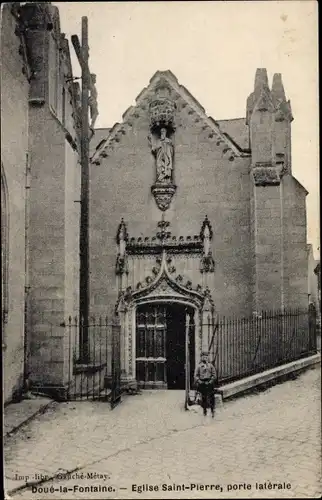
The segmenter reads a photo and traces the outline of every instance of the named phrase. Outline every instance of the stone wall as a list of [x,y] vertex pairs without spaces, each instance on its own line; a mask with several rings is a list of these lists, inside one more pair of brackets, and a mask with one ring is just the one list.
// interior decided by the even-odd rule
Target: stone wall
[[285,300],[285,307],[293,307],[308,308],[308,297],[307,293],[308,283],[307,237],[306,202],[307,191],[295,178],[290,175],[286,175],[283,179],[284,207],[284,235],[285,241],[284,245],[285,265],[285,284],[284,288]]
[[[28,99],[29,85],[25,76],[22,72],[23,61],[19,51],[20,39],[15,33],[16,22],[11,12],[9,3],[1,7],[1,135],[1,169],[4,176],[7,190],[5,213],[8,226],[8,245],[3,250],[8,254],[8,280],[1,291],[6,293],[8,300],[8,310],[5,314],[5,322],[3,326],[4,358],[4,402],[10,401],[13,395],[22,389],[24,365],[24,313],[25,291],[25,233],[26,161],[28,149]],[[1,204],[5,202],[2,197]]]
[[65,131],[58,120],[46,105],[45,107],[31,109],[30,123],[33,158],[32,169],[30,220],[31,225],[30,236],[30,315],[31,331],[30,368],[32,383],[44,385],[63,384],[66,368],[66,348],[68,341],[63,324],[69,316],[75,314],[78,304],[78,265],[79,203],[74,203],[79,200],[79,170],[77,162],[77,156],[65,138]]
[[254,311],[275,309],[276,310],[282,308],[283,304],[282,282],[283,278],[283,256],[282,252],[283,244],[282,210],[281,206],[282,194],[280,185],[274,186],[269,185],[265,186],[254,186],[254,213],[255,223],[254,235],[255,257],[254,274],[253,278],[255,286],[254,295]]
[[[30,134],[29,138],[31,157],[30,224],[30,259],[29,338],[29,368],[31,383],[38,386],[64,388],[72,366],[70,357],[68,331],[64,326],[70,316],[76,315],[78,311],[79,265],[80,168],[76,148],[73,114],[73,102],[66,79],[71,76],[68,44],[62,38],[56,21],[53,31],[45,33],[42,39],[44,46],[38,49],[43,55],[44,64],[42,70],[45,100],[41,105],[33,103],[30,108]],[[57,20],[57,7],[53,10]]]
[[[250,203],[249,158],[235,158],[234,162],[224,157],[221,149],[216,144],[216,137],[210,138],[201,121],[190,115],[188,107],[178,110],[177,125],[175,136],[175,167],[174,179],[177,189],[169,209],[165,212],[165,219],[170,222],[171,233],[177,237],[199,234],[203,219],[207,214],[214,230],[213,249],[215,264],[215,284],[212,290],[216,310],[223,314],[244,314],[250,310]],[[155,236],[162,213],[157,207],[151,192],[151,186],[155,180],[155,165],[148,142],[149,125],[147,109],[137,108],[137,115],[131,125],[125,124],[125,132],[100,165],[91,165],[90,221],[91,285],[92,312],[103,313],[114,308],[117,297],[115,266],[117,251],[115,238],[118,226],[123,216],[130,236],[140,237]]]
[[290,174],[286,174],[277,185],[254,186],[253,196],[251,201],[252,211],[251,227],[253,252],[255,257],[253,271],[253,304],[254,310],[261,310],[287,308],[307,308],[308,304],[307,288],[308,284],[307,250],[306,241],[307,236],[306,223],[306,197],[307,193],[303,186]]

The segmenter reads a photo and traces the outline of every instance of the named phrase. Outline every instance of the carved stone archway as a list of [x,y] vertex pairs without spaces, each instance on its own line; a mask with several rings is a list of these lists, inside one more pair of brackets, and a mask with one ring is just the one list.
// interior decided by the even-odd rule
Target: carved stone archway
[[195,337],[195,359],[196,364],[200,358],[201,351],[208,348],[209,327],[213,324],[214,307],[209,289],[204,289],[200,286],[195,290],[189,285],[182,285],[180,277],[174,278],[169,267],[169,261],[165,250],[163,250],[159,270],[154,279],[149,280],[146,286],[139,285],[135,291],[130,287],[120,293],[116,308],[118,314],[120,319],[121,329],[121,358],[122,376],[123,382],[128,384],[135,383],[136,379],[136,367],[135,363],[136,355],[136,310],[140,305],[157,303],[160,304],[170,304],[177,303],[190,308],[194,311]]

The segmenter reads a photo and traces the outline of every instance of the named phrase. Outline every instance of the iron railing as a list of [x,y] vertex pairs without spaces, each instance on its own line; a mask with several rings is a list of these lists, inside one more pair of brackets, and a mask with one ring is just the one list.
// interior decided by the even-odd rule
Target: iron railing
[[216,369],[218,380],[220,384],[240,379],[304,357],[317,352],[316,315],[312,310],[305,311],[298,309],[291,309],[286,311],[263,311],[250,317],[217,317],[213,328],[210,317],[207,326],[212,333],[209,337],[209,348],[210,358]]
[[[73,400],[81,400],[96,399],[110,401],[112,409],[121,401],[121,394],[120,325],[117,317],[111,320],[107,317],[90,318],[89,324],[87,325],[76,317],[69,317],[67,326],[68,330],[69,353],[68,382],[68,399]],[[88,340],[86,360],[83,358],[80,342],[85,336]]]
[[[169,380],[183,376],[183,386],[178,389],[186,389],[186,400],[188,400],[189,390],[193,385],[195,342],[199,343],[201,331],[208,336],[210,359],[216,368],[218,380],[220,385],[293,361],[317,352],[317,322],[315,308],[310,308],[306,311],[295,309],[284,311],[266,311],[251,317],[231,317],[209,316],[207,324],[196,326],[189,315],[189,321],[183,316],[174,317],[175,325],[167,332],[170,337],[164,363],[166,368],[152,373],[154,378],[159,377],[153,387],[160,386],[162,380],[165,385],[164,372],[168,370]],[[116,316],[111,318],[105,317],[91,318],[87,326],[76,317],[69,317],[68,322],[47,321],[43,317],[38,328],[39,341],[33,343],[33,350],[32,368],[37,375],[36,388],[49,387],[63,392],[63,397],[71,400],[84,401],[91,399],[108,401],[113,409],[121,401],[121,329],[119,320]],[[80,343],[85,328],[88,340],[88,356],[86,360],[82,357]],[[182,342],[182,349],[170,349],[179,342]],[[57,379],[63,379],[63,383],[57,385]],[[172,360],[180,353],[180,359]],[[139,342],[137,348],[140,355]]]

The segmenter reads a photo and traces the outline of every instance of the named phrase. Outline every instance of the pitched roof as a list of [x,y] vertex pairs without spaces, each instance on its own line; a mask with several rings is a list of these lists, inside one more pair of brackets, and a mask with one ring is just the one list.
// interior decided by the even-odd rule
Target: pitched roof
[[[137,97],[135,105],[130,107],[122,116],[123,120],[121,124],[117,123],[110,129],[110,133],[104,142],[95,150],[91,159],[94,163],[100,161],[100,157],[106,156],[108,147],[113,144],[114,141],[119,142],[121,135],[125,133],[125,126],[130,124],[141,106],[142,110],[149,104],[149,100],[154,93],[155,88],[161,80],[165,80],[171,87],[176,100],[184,102],[189,110],[189,114],[193,115],[198,121],[203,123],[203,128],[209,130],[211,137],[215,137],[218,145],[220,144],[234,157],[249,156],[249,147],[246,138],[246,128],[245,119],[232,120],[222,120],[223,126],[227,131],[226,133],[220,126],[220,122],[215,121],[212,117],[206,115],[205,110],[184,86],[180,85],[174,74],[169,71],[157,71],[151,79],[148,87],[144,88]],[[239,143],[246,144],[246,148]]]
[[217,122],[221,130],[230,137],[237,146],[244,150],[250,150],[249,133],[249,128],[246,124],[246,118],[235,118],[237,119],[218,120]]

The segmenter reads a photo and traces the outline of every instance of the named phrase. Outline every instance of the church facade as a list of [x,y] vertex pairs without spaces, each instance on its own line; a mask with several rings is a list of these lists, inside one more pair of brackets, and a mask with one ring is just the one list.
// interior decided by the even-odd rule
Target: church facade
[[281,310],[297,307],[306,309],[308,305],[307,283],[306,202],[307,190],[292,176],[291,141],[291,123],[293,119],[290,102],[286,98],[280,73],[275,75],[270,89],[266,69],[257,69],[254,87],[247,100],[245,118],[217,121],[206,115],[205,110],[170,71],[157,72],[137,98],[135,104],[124,113],[122,121],[109,130],[92,155],[90,186],[90,283],[91,311],[94,315],[117,312],[121,326],[121,361],[123,382],[140,382],[153,387],[172,387],[171,366],[183,358],[186,318],[193,327],[193,340],[190,355],[194,363],[198,361],[201,351],[209,346],[209,323],[213,326],[217,315],[245,317],[264,310]]
[[[257,69],[254,87],[247,100],[245,118],[215,121],[170,71],[157,72],[123,116],[123,121],[110,129],[97,129],[91,140],[89,237],[90,241],[90,316],[114,319],[101,329],[99,321],[88,329],[89,345],[97,347],[87,365],[80,356],[81,336],[79,302],[81,167],[80,87],[73,76],[69,42],[61,31],[58,8],[48,3],[16,3],[4,5],[1,12],[1,120],[6,125],[1,128],[1,251],[2,341],[4,368],[4,401],[9,402],[30,389],[64,398],[80,390],[86,377],[99,391],[108,385],[113,363],[113,332],[120,332],[121,378],[124,384],[158,388],[184,388],[185,360],[189,358],[192,371],[203,349],[207,349],[218,317],[248,317],[266,310],[307,309],[310,290],[308,277],[308,250],[306,238],[306,190],[292,175],[291,142],[292,110],[285,94],[280,74],[275,75],[270,89],[265,69]],[[227,352],[228,336],[223,343],[224,357]]]

